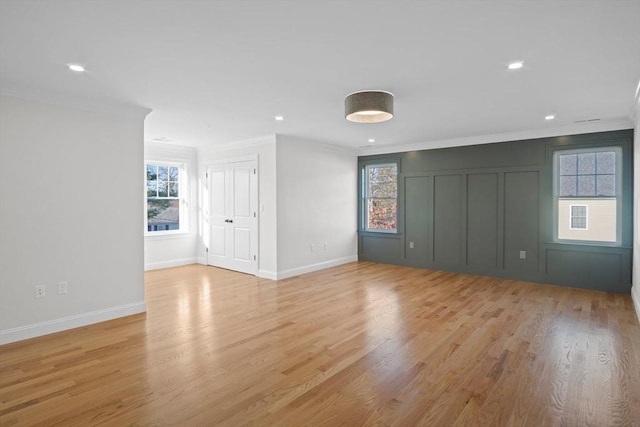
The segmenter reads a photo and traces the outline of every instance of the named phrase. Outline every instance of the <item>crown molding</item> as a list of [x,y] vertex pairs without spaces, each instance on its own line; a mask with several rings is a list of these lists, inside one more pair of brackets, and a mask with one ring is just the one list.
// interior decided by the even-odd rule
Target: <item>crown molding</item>
[[633,122],[628,119],[617,119],[615,120],[605,120],[596,122],[575,124],[550,128],[520,131],[504,133],[474,136],[461,138],[427,141],[409,144],[395,145],[384,145],[365,148],[358,151],[358,155],[362,156],[424,150],[433,149],[485,144],[552,137],[629,129],[633,128]]
[[0,89],[0,95],[30,101],[56,105],[66,107],[92,112],[104,113],[121,117],[138,119],[143,120],[152,110],[148,108],[122,102],[105,99],[93,98],[88,98],[60,92],[22,87],[14,87],[8,88],[4,87]]
[[636,128],[640,126],[640,79],[636,88],[634,99],[634,103],[630,115],[631,119],[634,124]]
[[179,145],[168,143],[159,142],[153,141],[144,141],[145,154],[148,152],[162,153],[166,153],[168,155],[176,155],[184,157],[186,156],[188,157],[195,156],[197,151],[196,147]]
[[276,142],[276,135],[272,134],[258,137],[231,142],[207,146],[201,146],[197,147],[198,153],[220,152],[238,150],[236,149],[250,148],[277,143]]
[[353,148],[335,145],[317,141],[295,136],[296,135],[276,134],[276,143],[281,142],[298,142],[304,144],[305,147],[313,148],[319,151],[322,151],[335,153],[353,155],[355,156],[358,155],[358,150]]

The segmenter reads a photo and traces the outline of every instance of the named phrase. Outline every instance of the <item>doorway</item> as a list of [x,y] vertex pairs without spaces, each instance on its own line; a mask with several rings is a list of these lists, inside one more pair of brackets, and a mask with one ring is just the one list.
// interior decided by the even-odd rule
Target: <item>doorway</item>
[[215,266],[250,274],[257,275],[258,267],[258,174],[257,160],[233,161],[212,165],[207,168],[207,177],[210,196],[209,218],[210,238],[207,259],[207,264]]

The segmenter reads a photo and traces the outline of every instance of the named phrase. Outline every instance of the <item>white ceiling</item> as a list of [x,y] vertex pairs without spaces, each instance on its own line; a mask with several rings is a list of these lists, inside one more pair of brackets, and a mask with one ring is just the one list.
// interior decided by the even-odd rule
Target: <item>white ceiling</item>
[[[629,123],[640,73],[640,1],[150,1],[46,1],[0,0],[0,89],[6,93],[59,94],[96,102],[123,102],[153,109],[145,123],[145,140],[164,138],[173,143],[196,146],[219,144],[278,133],[354,148],[368,145],[367,139],[376,138],[376,145],[389,146],[519,132],[558,132],[577,121],[599,118],[601,123]],[[386,90],[395,93],[395,117],[387,123],[355,124],[344,120],[344,97],[351,92],[366,89]],[[87,66],[86,74],[71,73],[64,64],[75,62]],[[520,71],[507,71],[507,63],[518,59],[526,62]],[[544,121],[546,114],[556,114],[556,121]],[[274,115],[284,115],[284,122],[274,122]]]

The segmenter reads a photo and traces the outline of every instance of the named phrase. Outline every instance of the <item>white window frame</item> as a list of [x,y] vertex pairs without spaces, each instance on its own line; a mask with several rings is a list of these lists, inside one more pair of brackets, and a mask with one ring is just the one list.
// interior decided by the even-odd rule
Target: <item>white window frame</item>
[[[572,149],[570,148],[555,149],[553,152],[553,169],[552,173],[553,191],[553,201],[554,209],[553,220],[554,224],[553,241],[560,243],[567,243],[617,247],[622,245],[622,216],[623,206],[622,202],[623,188],[623,151],[621,147],[615,145],[611,146],[603,145],[598,146],[577,148]],[[567,154],[571,154],[594,153],[595,152],[616,152],[615,197],[609,196],[559,196],[559,156]],[[586,240],[564,239],[559,238],[559,228],[558,224],[559,214],[559,199],[576,199],[576,202],[580,202],[580,199],[616,199],[616,242],[592,240]],[[570,222],[569,228],[573,229]]]
[[[588,230],[588,205],[582,204],[570,204],[569,215],[569,229],[572,230]],[[584,214],[585,222],[585,227],[574,227],[573,224],[573,218],[582,218],[582,216],[574,215],[573,212],[573,208],[576,207],[583,207],[585,210],[585,216]]]
[[[366,232],[381,233],[398,233],[399,209],[399,166],[397,162],[391,161],[383,161],[379,163],[368,163],[362,166],[362,182],[363,186],[362,191],[362,206],[363,214],[362,218],[363,224],[363,228]],[[368,169],[373,168],[389,167],[391,166],[396,168],[396,197],[394,198],[369,197],[369,178]],[[395,222],[396,228],[392,229],[385,229],[369,228],[369,216],[368,201],[371,199],[382,199],[395,200],[396,204],[396,217]]]
[[[162,160],[145,160],[144,165],[144,236],[161,236],[181,234],[185,234],[189,232],[188,219],[187,178],[187,163]],[[178,195],[177,199],[179,204],[179,229],[175,230],[158,230],[148,231],[147,192],[147,165],[152,165],[177,167],[179,172],[178,179]]]

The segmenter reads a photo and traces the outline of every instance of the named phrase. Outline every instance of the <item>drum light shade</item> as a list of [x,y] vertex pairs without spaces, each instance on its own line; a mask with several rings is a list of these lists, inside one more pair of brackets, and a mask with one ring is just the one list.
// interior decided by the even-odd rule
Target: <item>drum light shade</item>
[[392,118],[394,113],[393,104],[393,94],[385,91],[363,91],[350,94],[345,99],[345,116],[347,120],[360,123],[374,123],[387,121]]

